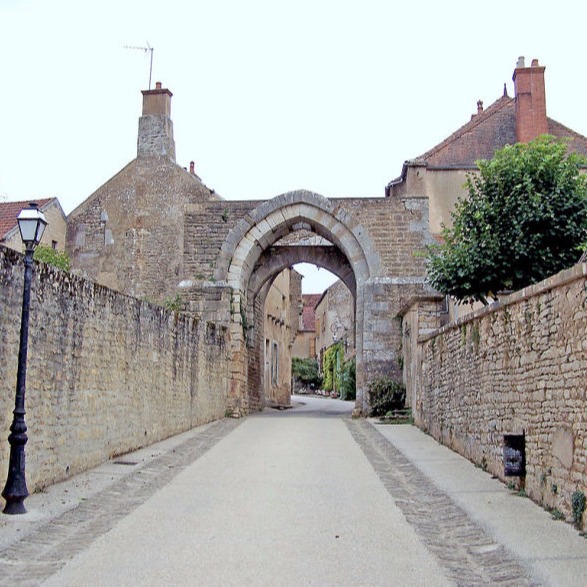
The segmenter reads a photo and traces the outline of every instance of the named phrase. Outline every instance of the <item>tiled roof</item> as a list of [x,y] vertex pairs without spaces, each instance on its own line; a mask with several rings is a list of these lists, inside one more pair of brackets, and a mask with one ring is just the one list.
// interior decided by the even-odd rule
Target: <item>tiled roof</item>
[[[476,161],[483,159],[487,160],[492,158],[496,150],[516,143],[516,130],[515,99],[505,94],[483,111],[474,115],[469,122],[464,125],[446,139],[419,157],[409,162],[414,164],[423,163],[432,168],[465,168],[476,167]],[[557,122],[547,117],[548,133],[559,138],[565,137],[570,139],[569,150],[587,155],[587,138]]]
[[36,202],[41,210],[46,204],[47,204],[54,200],[54,198],[47,198],[43,199],[34,199],[16,202],[0,202],[0,242],[6,237],[7,233],[17,226],[17,222],[16,219],[21,210],[26,207],[32,202]]
[[491,159],[495,151],[507,144],[512,144],[516,143],[515,118],[515,100],[506,95],[504,95],[479,114],[474,115],[469,122],[464,125],[442,142],[419,157],[417,161],[425,162],[431,167],[474,167],[477,160],[482,159]]
[[307,331],[315,331],[315,309],[318,302],[321,298],[323,294],[303,294],[302,297],[303,304],[302,317],[302,330]]

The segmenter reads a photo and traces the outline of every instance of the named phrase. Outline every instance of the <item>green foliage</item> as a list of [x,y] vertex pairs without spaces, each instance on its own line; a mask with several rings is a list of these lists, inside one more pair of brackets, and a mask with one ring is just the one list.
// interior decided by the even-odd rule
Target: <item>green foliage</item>
[[324,353],[322,369],[324,377],[322,385],[323,389],[327,391],[334,391],[338,392],[341,400],[354,400],[356,397],[356,363],[354,358],[344,361],[344,344],[342,340],[329,347]]
[[340,399],[347,401],[356,400],[356,362],[354,357],[343,363],[340,378],[341,383],[340,390]]
[[292,357],[292,376],[305,386],[313,386],[316,388],[320,388],[322,384],[322,378],[319,373],[319,368],[317,360],[308,358],[304,359],[296,357]]
[[401,410],[405,407],[406,391],[405,386],[401,383],[389,377],[380,377],[370,381],[368,385],[370,406],[371,410],[373,416],[384,416],[389,412]]
[[587,502],[585,494],[582,491],[578,490],[572,494],[571,502],[573,519],[575,526],[580,530],[582,523],[583,514],[586,508]]
[[47,245],[39,245],[35,248],[33,259],[46,263],[64,271],[69,272],[71,263],[69,256],[65,251],[59,251]]
[[323,389],[330,391],[334,389],[339,390],[341,389],[341,371],[340,367],[344,360],[344,350],[342,341],[339,341],[328,348],[325,352],[323,358],[323,375],[324,373]]
[[497,298],[497,293],[504,290],[516,290],[537,282],[576,263],[587,242],[587,176],[579,173],[581,167],[587,164],[584,158],[575,154],[567,154],[567,143],[545,135],[529,143],[503,147],[490,161],[478,161],[479,175],[469,175],[466,185],[469,197],[458,200],[453,215],[453,227],[443,229],[444,244],[429,248],[429,281],[440,292],[454,296],[462,303],[477,300],[487,303],[487,298]]
[[176,294],[175,297],[164,299],[163,305],[166,309],[178,312],[183,311],[184,307],[184,302],[180,294]]
[[548,510],[551,515],[554,520],[564,521],[565,519],[565,515],[557,508],[547,508],[547,512]]

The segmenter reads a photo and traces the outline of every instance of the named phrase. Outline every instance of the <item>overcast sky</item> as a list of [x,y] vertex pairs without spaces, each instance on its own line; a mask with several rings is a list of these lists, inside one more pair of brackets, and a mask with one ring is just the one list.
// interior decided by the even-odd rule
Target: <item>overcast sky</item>
[[502,94],[504,81],[513,96],[512,72],[520,54],[546,65],[547,114],[583,135],[587,134],[585,43],[587,3],[568,0],[499,1],[485,3],[469,1],[313,0],[103,0],[93,3],[70,0],[0,0],[1,95],[0,199],[16,200],[56,196],[67,214],[136,156],[137,125],[142,103],[141,91],[149,86],[149,53],[123,46],[154,47],[152,86],[158,81],[173,92],[172,109],[178,163],[186,167],[192,159],[202,180],[225,199],[266,199],[294,189],[305,188],[329,197],[383,196],[385,183],[399,175],[403,161],[424,153],[469,120],[479,98],[488,106]]

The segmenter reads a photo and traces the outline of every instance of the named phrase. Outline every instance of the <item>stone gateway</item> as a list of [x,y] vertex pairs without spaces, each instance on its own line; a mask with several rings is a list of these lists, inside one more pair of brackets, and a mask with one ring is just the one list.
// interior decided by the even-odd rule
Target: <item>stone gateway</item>
[[338,275],[354,295],[356,312],[357,386],[357,413],[368,413],[367,384],[372,377],[384,374],[400,376],[401,330],[395,315],[408,298],[425,293],[424,258],[419,254],[430,241],[427,197],[329,199],[305,190],[282,194],[269,201],[225,201],[203,184],[191,165],[189,171],[176,164],[171,111],[171,92],[158,84],[155,90],[143,91],[143,114],[139,122],[137,157],[68,216],[67,244],[73,263],[84,275],[124,293],[157,301],[180,295],[186,309],[205,320],[226,327],[229,332],[230,373],[227,394],[229,412],[238,416],[265,406],[263,383],[258,366],[262,360],[264,348],[262,312],[269,287],[282,270],[304,260],[325,268]]

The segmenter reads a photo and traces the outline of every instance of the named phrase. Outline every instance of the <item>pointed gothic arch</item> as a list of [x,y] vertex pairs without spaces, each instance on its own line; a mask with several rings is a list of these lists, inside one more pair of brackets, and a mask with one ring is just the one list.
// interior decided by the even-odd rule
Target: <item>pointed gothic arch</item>
[[[368,231],[340,202],[333,202],[318,194],[306,190],[287,193],[262,203],[243,217],[229,233],[221,248],[215,271],[214,278],[231,289],[231,317],[232,359],[235,365],[230,386],[233,399],[246,397],[248,384],[246,366],[247,343],[246,326],[252,323],[250,314],[254,300],[251,300],[277,271],[279,263],[263,272],[259,263],[264,253],[278,241],[292,232],[305,229],[327,239],[337,250],[341,260],[347,259],[342,271],[346,283],[354,286],[356,315],[357,381],[357,410],[364,410],[363,327],[364,302],[362,293],[364,284],[380,273],[380,261]],[[235,406],[238,412],[242,406]]]

